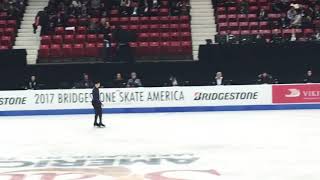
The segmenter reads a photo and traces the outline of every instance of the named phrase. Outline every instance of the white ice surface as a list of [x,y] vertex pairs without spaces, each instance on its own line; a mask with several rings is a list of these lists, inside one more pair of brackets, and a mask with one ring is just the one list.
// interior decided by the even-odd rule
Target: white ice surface
[[[163,164],[159,169],[214,169],[222,175],[211,177],[198,173],[189,173],[174,175],[176,179],[199,180],[214,179],[229,180],[320,180],[320,110],[295,110],[292,111],[217,112],[185,113],[133,114],[104,115],[104,123],[108,126],[103,129],[93,128],[92,115],[39,116],[15,117],[0,117],[0,159],[10,158],[21,159],[34,159],[41,157],[64,156],[62,157],[80,156],[135,155],[187,153],[191,153],[200,158],[196,163],[188,165],[180,165]],[[138,172],[154,168],[147,165],[132,165],[131,169]],[[0,168],[0,173],[5,170]]]

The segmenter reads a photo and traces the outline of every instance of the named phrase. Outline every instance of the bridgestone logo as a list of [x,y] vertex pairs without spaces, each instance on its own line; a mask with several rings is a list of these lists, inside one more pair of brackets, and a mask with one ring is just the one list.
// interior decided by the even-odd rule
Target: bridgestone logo
[[258,99],[258,92],[240,92],[222,93],[210,93],[196,92],[195,95],[194,100],[197,101],[212,101],[217,100],[221,101],[226,100],[254,100]]

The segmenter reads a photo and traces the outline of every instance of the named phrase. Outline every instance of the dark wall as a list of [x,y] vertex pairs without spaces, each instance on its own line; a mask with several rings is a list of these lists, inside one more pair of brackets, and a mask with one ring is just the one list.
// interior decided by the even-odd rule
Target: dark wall
[[16,89],[20,87],[23,84],[25,71],[26,67],[26,50],[0,50],[0,89]]
[[222,71],[236,81],[244,83],[250,83],[250,79],[259,73],[266,71],[279,78],[280,82],[284,83],[297,82],[301,81],[306,70],[311,69],[319,76],[320,72],[320,44],[310,43],[290,43],[286,44],[261,44],[239,45],[235,44],[200,46],[200,60],[204,63],[216,70]]

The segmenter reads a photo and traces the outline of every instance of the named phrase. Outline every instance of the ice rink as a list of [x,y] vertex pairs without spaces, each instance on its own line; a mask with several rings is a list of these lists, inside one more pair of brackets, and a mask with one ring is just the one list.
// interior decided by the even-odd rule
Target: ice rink
[[0,117],[0,180],[74,180],[78,179],[117,180],[274,180],[319,180],[320,176],[320,110],[295,110],[291,111],[219,112],[185,113],[137,114],[120,114],[104,115],[104,122],[108,127],[101,129],[93,128],[93,115],[39,116],[17,117]]

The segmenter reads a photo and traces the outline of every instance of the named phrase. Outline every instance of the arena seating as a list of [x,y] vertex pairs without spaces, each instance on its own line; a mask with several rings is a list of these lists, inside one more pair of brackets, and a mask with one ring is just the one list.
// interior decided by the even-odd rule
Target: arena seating
[[[169,15],[170,10],[168,6],[168,0],[162,0],[160,8],[152,10],[154,11],[151,16],[123,16],[118,9],[112,9],[109,14],[105,19],[111,24],[111,30],[115,30],[116,26],[120,26],[122,29],[136,34],[136,41],[130,42],[129,44],[137,59],[157,59],[172,58],[170,59],[186,58],[186,56],[192,57],[192,46],[191,39],[190,18],[188,15],[174,16]],[[39,51],[39,60],[44,59],[49,62],[53,58],[68,58],[91,57],[101,57],[101,51],[105,46],[103,34],[89,32],[87,26],[83,26],[83,23],[93,21],[100,22],[101,17],[95,17],[93,18],[69,18],[67,21],[67,27],[75,27],[75,30],[68,30],[64,27],[55,27],[54,33],[43,35],[41,37],[41,45]],[[112,37],[111,50],[113,56],[115,56],[116,48],[116,43]]]
[[[19,26],[23,11],[24,11],[25,5],[19,5],[17,8],[16,6],[13,2],[10,6],[11,6],[17,9],[15,10],[21,12],[14,15],[10,14],[9,9],[3,10],[5,9],[0,9],[0,50],[5,49],[12,49],[16,37],[17,31],[18,26]],[[0,2],[1,3],[5,4],[5,2]],[[23,2],[22,0],[23,4],[25,4],[24,0]]]
[[[289,10],[291,3],[295,3],[300,4],[300,9],[307,12],[309,8],[317,6],[315,1],[309,1],[307,2],[300,0],[289,1],[286,7],[280,12],[273,9],[275,1],[267,0],[237,0],[233,1],[229,1],[232,3],[221,3],[217,2],[215,8],[215,13],[217,26],[217,30],[219,35],[233,35],[237,37],[242,36],[255,36],[260,35],[267,40],[267,42],[272,40],[272,37],[276,36],[282,38],[290,38],[293,33],[299,42],[299,40],[303,41],[308,40],[315,35],[317,27],[320,27],[320,21],[312,17],[311,23],[307,26],[295,27],[291,27],[290,25],[285,27],[280,25],[281,18],[287,18],[287,11]],[[248,5],[246,13],[240,12],[241,3],[246,2]],[[266,13],[266,19],[259,19],[259,13],[261,9],[264,9]]]

